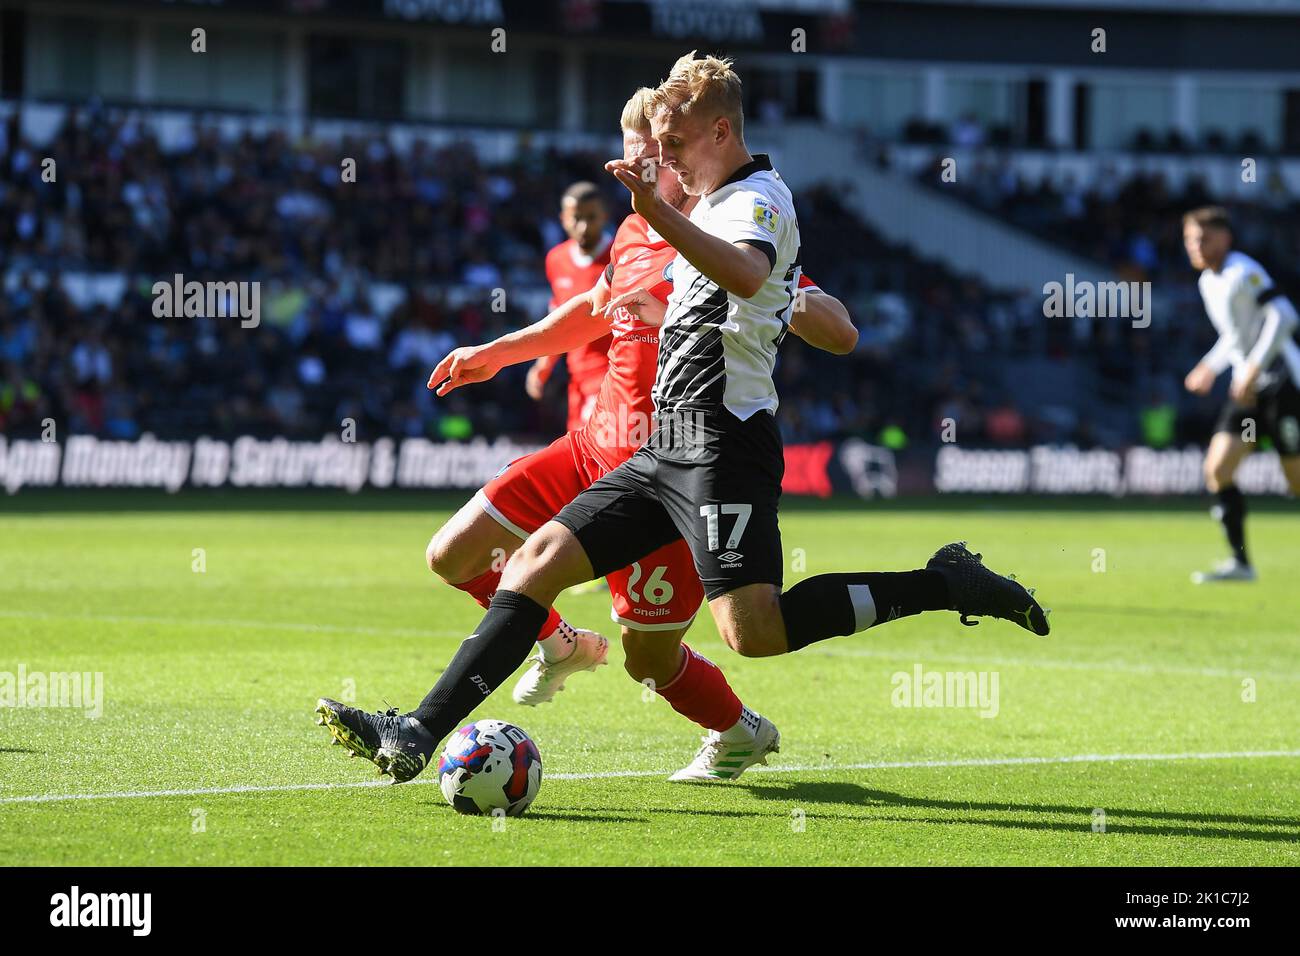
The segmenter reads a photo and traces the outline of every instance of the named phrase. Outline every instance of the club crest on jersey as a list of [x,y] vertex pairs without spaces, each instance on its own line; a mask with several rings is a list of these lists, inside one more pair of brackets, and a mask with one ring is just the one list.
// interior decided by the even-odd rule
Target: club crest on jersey
[[670,260],[664,267],[662,271],[662,278],[668,282],[672,282],[672,272],[673,260]]
[[780,213],[771,203],[763,199],[755,199],[753,215],[754,222],[772,234],[776,232]]

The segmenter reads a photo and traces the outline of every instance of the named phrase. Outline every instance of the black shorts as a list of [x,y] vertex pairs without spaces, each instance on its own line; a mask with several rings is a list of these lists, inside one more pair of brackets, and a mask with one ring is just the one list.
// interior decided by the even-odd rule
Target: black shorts
[[1216,426],[1216,432],[1227,432],[1241,437],[1247,433],[1248,421],[1253,421],[1254,441],[1266,436],[1271,440],[1279,455],[1285,457],[1300,455],[1300,389],[1288,378],[1285,382],[1258,395],[1254,406],[1243,406],[1231,401],[1224,406]]
[[582,545],[598,577],[627,566],[680,537],[686,540],[708,599],[756,582],[781,585],[784,564],[778,525],[778,509],[784,465],[782,444],[774,416],[761,410],[743,422],[729,412],[712,410],[704,414],[681,413],[671,424],[657,419],[653,436],[633,457],[600,479],[567,505],[554,519],[572,531]]

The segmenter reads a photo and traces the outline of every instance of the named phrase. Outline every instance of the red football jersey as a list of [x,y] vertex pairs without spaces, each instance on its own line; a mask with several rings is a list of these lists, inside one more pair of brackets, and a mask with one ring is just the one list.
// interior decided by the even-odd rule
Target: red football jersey
[[[659,327],[647,324],[622,307],[611,318],[612,343],[608,351],[608,367],[590,415],[576,439],[583,450],[608,472],[630,458],[649,436],[653,412],[652,391],[657,370]],[[678,253],[641,217],[633,212],[624,219],[614,238],[610,254],[611,298],[642,287],[666,304],[673,288],[670,268]],[[801,273],[798,288],[818,289],[814,281]]]
[[[612,243],[605,237],[593,256],[585,255],[574,240],[569,239],[552,248],[546,258],[546,274],[552,290],[552,297],[548,310],[553,310],[576,296],[588,291],[597,281],[610,262]],[[566,364],[569,375],[568,400],[568,431],[581,427],[599,390],[608,365],[608,354],[612,336],[606,336],[566,353]]]
[[[578,438],[579,444],[607,470],[612,470],[632,455],[648,437],[653,407],[650,395],[656,374],[659,329],[640,320],[632,313],[620,307],[611,319],[611,344],[608,351],[608,369],[600,386],[594,407]],[[610,252],[611,299],[641,286],[666,303],[673,286],[666,274],[677,252],[635,212],[624,219],[615,236]]]

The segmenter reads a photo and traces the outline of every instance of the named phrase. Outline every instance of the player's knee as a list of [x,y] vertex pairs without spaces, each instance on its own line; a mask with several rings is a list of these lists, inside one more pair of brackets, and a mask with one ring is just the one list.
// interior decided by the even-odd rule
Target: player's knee
[[503,571],[501,584],[503,588],[515,590],[520,582],[534,577],[544,569],[548,550],[545,542],[537,540],[540,535],[534,534],[510,556]]
[[784,633],[770,624],[761,625],[752,620],[742,623],[733,619],[723,622],[717,622],[720,634],[724,642],[734,651],[744,657],[754,658],[772,656],[785,653],[786,649]]
[[656,676],[652,661],[630,649],[625,641],[624,646],[625,650],[624,669],[631,679],[640,683],[650,681],[655,686],[659,686],[666,681],[660,681]]
[[652,633],[637,631],[624,627],[622,631],[625,670],[632,679],[641,683],[652,681],[651,686],[662,687],[671,681],[680,668],[682,654],[680,636],[665,632]]
[[746,629],[736,628],[729,628],[723,631],[723,640],[731,649],[743,657],[753,658],[758,657],[771,656],[774,652],[765,648],[764,642]]
[[1231,481],[1231,472],[1222,459],[1216,456],[1206,457],[1203,467],[1203,475],[1207,489],[1215,493]]
[[454,551],[443,542],[439,534],[435,534],[430,540],[426,548],[426,564],[430,571],[447,580],[451,580],[450,574],[453,570],[454,556]]
[[1209,491],[1216,492],[1231,485],[1233,480],[1233,471],[1224,464],[1220,463],[1212,466],[1207,466],[1205,473],[1206,485]]
[[[510,558],[502,575],[501,588],[539,594],[551,599],[563,589],[586,580],[580,567],[585,564],[585,555],[568,528],[551,521],[528,538]],[[585,570],[589,578],[590,569],[588,564]]]
[[744,657],[766,657],[788,652],[780,589],[773,585],[750,585],[711,601],[710,608],[722,639],[732,650]]
[[474,569],[465,567],[468,549],[453,547],[451,542],[439,532],[431,538],[426,548],[426,564],[429,569],[447,582],[451,583],[475,576]]
[[640,682],[647,677],[647,663],[645,653],[645,644],[640,633],[623,628],[622,635],[622,642],[624,653],[624,669],[633,680]]

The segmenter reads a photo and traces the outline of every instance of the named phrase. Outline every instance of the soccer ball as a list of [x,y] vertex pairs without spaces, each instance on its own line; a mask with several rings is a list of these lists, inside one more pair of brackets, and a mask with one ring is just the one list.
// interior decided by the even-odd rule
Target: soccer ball
[[449,740],[438,762],[439,786],[448,802],[460,813],[476,815],[503,811],[506,815],[517,816],[526,810],[539,792],[542,775],[542,762],[536,745],[522,729],[503,720],[485,719],[461,728]]

